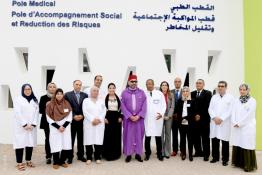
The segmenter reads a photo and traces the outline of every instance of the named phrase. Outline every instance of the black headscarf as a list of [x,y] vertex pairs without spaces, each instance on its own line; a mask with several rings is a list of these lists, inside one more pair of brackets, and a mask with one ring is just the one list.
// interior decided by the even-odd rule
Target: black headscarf
[[[24,98],[27,99],[28,103],[29,101],[29,104],[32,99],[37,103],[38,103],[38,101],[33,92],[32,87],[30,84],[24,84],[22,87],[21,93]],[[25,87],[28,86],[30,87],[32,92],[30,96],[26,96],[24,93]]]

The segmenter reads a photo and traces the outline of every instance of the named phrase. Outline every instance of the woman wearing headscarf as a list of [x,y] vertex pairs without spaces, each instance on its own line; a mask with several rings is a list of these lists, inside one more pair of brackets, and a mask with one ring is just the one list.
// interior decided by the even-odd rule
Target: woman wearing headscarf
[[181,159],[184,160],[186,159],[186,143],[188,144],[189,160],[192,161],[193,161],[193,154],[192,156],[193,150],[193,136],[194,124],[195,108],[195,104],[193,100],[191,99],[191,95],[189,87],[186,86],[182,88],[182,98],[178,100],[177,108],[177,114],[179,123],[180,141]]
[[45,144],[46,162],[47,164],[51,164],[51,159],[52,155],[50,150],[49,135],[50,131],[49,129],[49,125],[47,121],[46,114],[46,107],[49,101],[51,101],[52,98],[56,90],[56,84],[54,83],[49,83],[47,87],[47,94],[42,96],[41,96],[39,104],[39,112],[42,116],[41,115],[40,129],[43,129],[45,134]]
[[121,104],[120,100],[115,91],[116,87],[114,83],[110,83],[108,86],[108,93],[105,99],[105,105],[107,110],[105,118],[105,130],[104,135],[103,152],[103,156],[107,161],[119,159],[121,156],[121,135],[122,117],[120,108]]
[[256,100],[249,95],[250,89],[247,84],[241,84],[239,88],[240,97],[235,100],[233,107],[231,120],[232,124],[232,131],[231,144],[233,145],[232,162],[232,166],[239,167],[243,169],[247,172],[256,170],[257,168],[256,155],[255,151],[256,143]]
[[[88,165],[92,162],[92,158],[94,152],[94,156],[94,157],[97,164],[101,164],[101,158],[102,148],[104,136],[105,123],[104,119],[105,119],[106,110],[104,102],[101,98],[97,98],[99,97],[99,90],[97,87],[93,86],[90,91],[90,98],[88,98],[84,99],[82,107],[83,108],[84,120],[84,144],[86,148],[86,152],[87,160],[86,164]],[[95,151],[96,152],[92,151],[94,146]]]
[[26,166],[29,167],[35,167],[33,163],[31,161],[33,149],[36,145],[37,141],[37,129],[36,127],[38,119],[38,111],[39,111],[37,98],[35,96],[33,92],[32,88],[30,84],[25,84],[22,86],[21,95],[14,102],[14,137],[13,148],[15,149],[17,165],[17,169],[23,172],[26,168],[24,164],[23,163],[23,153],[25,148],[26,157],[25,155],[26,162]]
[[50,135],[49,137],[51,152],[53,156],[53,168],[58,170],[59,166],[66,168],[68,167],[68,164],[64,162],[68,157],[72,148],[71,137],[71,124],[70,124],[72,120],[72,109],[69,103],[69,102],[64,99],[64,94],[62,89],[57,89],[52,99],[46,108],[46,114],[50,129]]

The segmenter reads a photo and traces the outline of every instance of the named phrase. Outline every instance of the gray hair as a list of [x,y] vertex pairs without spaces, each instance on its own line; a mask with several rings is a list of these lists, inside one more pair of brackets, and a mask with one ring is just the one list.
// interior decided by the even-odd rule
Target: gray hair
[[[191,100],[191,96],[190,89],[188,86],[184,86],[182,89],[182,101]],[[185,90],[189,92],[189,94],[187,98],[183,96],[183,91],[185,91]]]

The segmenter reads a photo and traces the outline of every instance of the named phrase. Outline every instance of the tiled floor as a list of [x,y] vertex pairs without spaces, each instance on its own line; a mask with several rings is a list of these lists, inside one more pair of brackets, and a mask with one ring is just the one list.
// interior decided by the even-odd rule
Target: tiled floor
[[49,175],[82,175],[86,174],[91,175],[154,175],[232,175],[251,174],[262,175],[262,169],[260,169],[262,166],[262,152],[257,152],[257,158],[259,169],[252,173],[244,173],[241,169],[230,166],[224,167],[220,163],[212,164],[203,161],[202,158],[194,158],[194,162],[190,162],[187,158],[184,162],[178,157],[173,157],[169,159],[166,159],[162,162],[158,161],[155,155],[152,155],[152,157],[149,161],[141,163],[133,160],[129,163],[125,163],[123,155],[120,160],[111,162],[103,161],[103,163],[101,164],[92,163],[91,165],[87,165],[81,162],[75,160],[73,164],[68,168],[61,168],[57,170],[54,170],[51,165],[45,165],[44,146],[39,146],[34,150],[33,155],[33,161],[37,167],[25,170],[27,171],[21,172],[17,171],[15,167],[15,157],[14,152],[11,145],[0,145],[0,175],[24,174]]

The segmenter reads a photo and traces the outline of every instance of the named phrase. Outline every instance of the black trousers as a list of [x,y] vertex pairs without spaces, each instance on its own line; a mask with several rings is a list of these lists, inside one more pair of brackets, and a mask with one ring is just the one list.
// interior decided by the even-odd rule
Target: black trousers
[[[92,156],[94,152],[94,156],[95,160],[101,160],[102,149],[103,147],[102,145],[86,145],[86,152],[87,160],[91,160],[93,159]],[[94,146],[95,152],[93,150],[93,146]]]
[[61,165],[65,163],[65,161],[68,157],[71,150],[63,150],[60,152],[53,153],[53,164],[56,165]]
[[201,155],[203,155],[205,157],[209,157],[210,155],[210,136],[209,138],[210,132],[210,128],[209,124],[206,126],[199,125],[194,128],[194,133],[193,135],[194,139],[194,143],[195,153]]
[[177,154],[178,150],[178,136],[179,126],[179,122],[177,120],[173,120],[172,129],[172,141],[173,139],[172,144],[172,148],[174,153],[175,151]]
[[[213,159],[217,160],[218,162],[220,158],[220,156],[220,139],[214,138],[212,138],[212,155]],[[221,140],[222,142],[222,161],[228,162],[229,160],[229,143],[230,142]]]
[[46,159],[51,158],[52,157],[50,145],[49,139],[50,131],[49,126],[44,129],[45,137],[45,147]]
[[179,128],[180,134],[180,150],[182,155],[186,155],[186,139],[188,143],[188,148],[189,156],[192,156],[193,150],[193,140],[192,136],[193,134],[193,130],[191,126],[187,125],[183,125],[181,124]]
[[[162,141],[161,136],[157,136],[155,137],[157,152],[157,156],[158,158],[162,156]],[[150,137],[145,136],[145,155],[149,157],[151,154],[152,153],[150,144],[151,142],[151,137],[149,136]]]
[[68,158],[73,159],[74,155],[74,146],[76,136],[77,138],[77,154],[78,158],[80,158],[84,157],[84,153],[83,136],[83,121],[79,121],[77,122],[73,122],[71,125],[71,131],[72,147],[71,156]]
[[[23,156],[24,148],[19,148],[21,149],[15,149],[16,157],[16,162],[18,163],[22,163],[23,161]],[[27,161],[31,161],[33,149],[33,147],[26,147],[25,150],[26,155],[25,156],[25,160]]]

